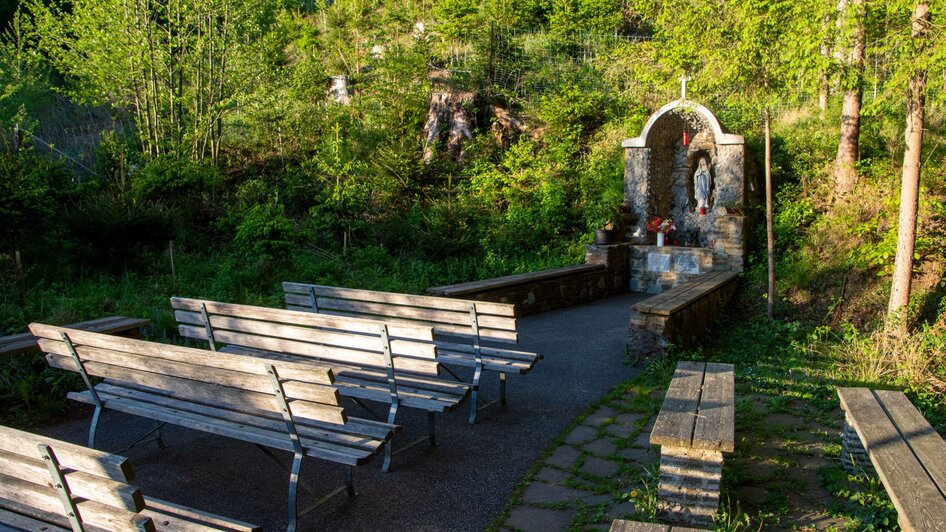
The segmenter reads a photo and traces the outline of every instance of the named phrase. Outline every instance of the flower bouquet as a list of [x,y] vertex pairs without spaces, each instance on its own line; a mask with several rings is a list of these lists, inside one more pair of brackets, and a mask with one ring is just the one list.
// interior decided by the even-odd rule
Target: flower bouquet
[[657,233],[657,246],[663,246],[664,244],[665,236],[676,229],[674,222],[671,217],[663,218],[657,216],[648,221],[646,225],[647,232]]

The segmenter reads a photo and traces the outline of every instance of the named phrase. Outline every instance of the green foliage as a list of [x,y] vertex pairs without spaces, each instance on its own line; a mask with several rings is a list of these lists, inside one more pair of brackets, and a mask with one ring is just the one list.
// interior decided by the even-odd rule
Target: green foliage
[[255,205],[246,212],[237,228],[234,241],[236,245],[247,253],[260,258],[275,259],[284,259],[295,251],[302,237],[292,222],[286,217],[283,205],[272,201],[264,204]]
[[29,148],[18,152],[0,152],[0,219],[2,244],[10,249],[17,248],[25,238],[38,238],[55,225],[56,216],[60,211],[63,203],[74,190],[74,185],[64,168],[44,157],[38,156]]

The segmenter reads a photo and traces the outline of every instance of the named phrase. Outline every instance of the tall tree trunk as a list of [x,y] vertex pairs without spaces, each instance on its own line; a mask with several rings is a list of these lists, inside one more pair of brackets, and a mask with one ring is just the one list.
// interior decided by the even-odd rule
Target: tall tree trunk
[[857,179],[856,165],[859,155],[860,112],[861,108],[863,69],[864,69],[866,0],[850,0],[849,14],[853,28],[853,37],[845,69],[847,70],[838,148],[834,171],[835,193],[842,196],[850,193],[854,190]]
[[[910,296],[916,233],[920,172],[924,119],[924,110],[927,75],[925,70],[916,70],[909,83],[908,106],[906,120],[906,138],[901,189],[898,232],[898,242],[887,317],[886,329],[888,334],[901,335],[907,333],[907,324],[905,312]],[[913,15],[912,35],[914,39],[925,39],[930,23],[930,13],[928,5],[924,0],[916,5]]]
[[833,56],[834,33],[829,30],[831,23],[834,18],[830,12],[826,12],[822,19],[822,41],[820,47],[820,52],[826,64],[821,70],[818,81],[819,103],[819,111],[822,118],[824,117],[827,109],[828,101],[830,94],[830,84],[829,69],[828,64]]
[[765,142],[765,185],[766,207],[766,220],[768,264],[767,314],[770,318],[774,317],[775,289],[775,265],[774,242],[773,206],[772,195],[771,156],[771,116],[770,107],[766,105],[764,126]]

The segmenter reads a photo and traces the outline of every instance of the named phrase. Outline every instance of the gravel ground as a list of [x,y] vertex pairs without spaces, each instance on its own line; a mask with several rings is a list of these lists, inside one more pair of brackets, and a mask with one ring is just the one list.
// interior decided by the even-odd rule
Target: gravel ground
[[[623,363],[630,305],[646,295],[628,294],[590,304],[521,318],[519,348],[545,355],[530,374],[508,378],[509,407],[495,406],[481,412],[477,425],[467,425],[468,405],[437,418],[437,448],[421,445],[395,457],[390,473],[380,473],[380,459],[354,470],[357,498],[338,497],[299,521],[301,530],[482,530],[501,510],[510,493],[540,453],[589,405],[632,375],[631,367]],[[144,494],[259,524],[267,530],[285,529],[287,475],[253,445],[168,425],[164,431],[167,450],[148,443],[126,452],[137,475],[136,482]],[[111,412],[104,415],[97,444],[99,449],[111,450],[121,448],[154,425],[148,420]],[[307,458],[301,477],[312,485],[316,495],[299,494],[302,507],[339,485],[342,469],[336,464]],[[84,445],[91,415],[39,430],[45,434]],[[403,442],[426,434],[426,413],[404,408],[399,421],[404,425]],[[496,373],[486,373],[485,397],[496,397],[498,388]],[[352,406],[350,415],[365,415]],[[291,455],[283,452],[287,465]]]

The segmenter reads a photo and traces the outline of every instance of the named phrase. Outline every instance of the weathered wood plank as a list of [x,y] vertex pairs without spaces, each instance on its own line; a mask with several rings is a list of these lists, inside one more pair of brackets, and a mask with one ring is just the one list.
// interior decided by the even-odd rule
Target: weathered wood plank
[[609,532],[669,532],[672,528],[668,525],[653,523],[646,523],[623,520],[613,520]]
[[[71,492],[76,496],[95,501],[100,503],[134,512],[139,511],[144,507],[144,501],[138,489],[123,482],[119,482],[85,472],[62,468]],[[33,456],[21,455],[0,451],[0,472],[7,475],[43,485],[48,485],[51,480],[48,468],[40,456],[35,446]],[[50,444],[50,439],[45,439],[43,443]]]
[[873,393],[882,405],[911,449],[941,493],[946,494],[946,442],[901,391],[877,390]]
[[190,508],[169,502],[149,497],[146,500],[147,508],[141,513],[155,522],[158,532],[166,531],[183,532],[227,531],[238,532],[260,532],[261,527],[234,519],[224,517]]
[[[278,405],[274,392],[267,393],[253,392],[245,389],[136,370],[94,361],[82,361],[88,374],[109,379],[167,391],[169,396],[197,402],[204,402],[213,400],[226,402],[234,410],[256,409],[260,411],[277,411]],[[336,404],[327,404],[289,398],[290,407],[294,414],[333,423],[341,424],[345,422],[344,409]],[[74,361],[69,358],[49,354],[46,359],[51,367],[73,371],[77,371]]]
[[[217,404],[199,404],[169,397],[160,392],[112,385],[107,381],[96,386],[99,392],[112,396],[183,412],[188,412],[208,418],[222,419],[230,422],[277,433],[283,431],[285,423],[280,415],[270,413],[259,415],[230,410]],[[296,421],[300,435],[309,439],[358,449],[369,450],[377,449],[380,445],[391,433],[391,425],[377,426],[363,423],[357,418],[348,418],[345,425],[319,423],[299,417]]]
[[367,301],[409,306],[424,307],[445,310],[468,312],[470,303],[475,303],[479,314],[511,317],[515,317],[515,306],[511,304],[496,303],[408,294],[376,291],[288,282],[282,282],[284,292],[297,294],[308,297],[310,287],[315,289],[317,297],[329,297]]
[[[83,522],[116,531],[131,531],[154,530],[153,525],[150,520],[136,513],[106,505],[95,501],[75,499],[75,503]],[[33,507],[45,512],[56,513],[64,513],[63,505],[56,491],[47,485],[40,485],[21,479],[6,475],[0,472],[0,498],[17,501],[29,507]]]
[[946,530],[946,505],[942,504],[943,496],[914,455],[875,396],[870,390],[862,388],[839,388],[838,392],[842,406],[848,414],[848,419],[860,438],[868,455],[899,514],[901,527],[905,530]]
[[[110,316],[63,326],[72,329],[78,329],[107,334],[125,334],[137,331],[149,325],[151,320],[124,317],[120,316]],[[12,355],[37,349],[37,338],[29,332],[14,335],[0,336],[0,355]]]
[[[232,438],[286,451],[293,451],[293,446],[284,429],[279,432],[267,431],[222,419],[212,418],[206,416],[137,401],[111,396],[100,397],[106,402],[107,408],[159,421],[166,422],[213,434]],[[305,455],[334,461],[342,464],[355,466],[367,462],[373,453],[368,451],[360,452],[356,449],[329,444],[301,438]],[[68,398],[92,404],[92,400],[87,392],[70,392]]]
[[[135,477],[129,461],[124,457],[65,442],[57,442],[55,449],[57,458],[63,468],[80,470],[119,482],[130,482]],[[36,456],[38,444],[44,443],[48,439],[4,426],[0,426],[0,450],[10,453],[25,456]]]
[[[91,333],[34,323],[30,325],[31,330],[40,338],[44,349],[54,344],[43,343],[42,339],[62,343],[60,333],[66,333],[76,346],[86,346],[122,352],[130,352],[162,359],[184,362],[211,367],[225,367],[232,370],[261,375],[265,375],[265,368],[257,361],[242,356],[210,352],[205,350],[186,347]],[[286,357],[277,364],[281,377],[319,384],[329,385],[333,382],[331,371],[324,366],[304,359]]]
[[[319,313],[330,312],[335,315],[346,315],[368,319],[385,319],[396,318],[408,323],[412,321],[428,324],[470,326],[470,308],[458,312],[412,306],[403,306],[391,304],[329,298],[317,298]],[[478,322],[483,328],[501,331],[516,331],[516,319],[498,316],[482,315],[478,312]],[[296,296],[287,295],[285,299],[288,304],[299,307],[307,305],[309,300],[307,296],[300,295]]]
[[427,292],[432,294],[446,296],[455,296],[478,292],[486,290],[518,285],[532,282],[548,280],[580,273],[594,272],[605,269],[605,264],[582,264],[572,266],[500,277],[464,283],[428,288]]
[[[285,315],[287,321],[278,323],[261,321],[255,319],[210,315],[210,323],[216,337],[219,331],[228,331],[273,337],[334,347],[348,348],[379,353],[383,352],[380,329],[376,329],[372,334],[304,327],[295,325],[292,321],[295,313]],[[390,340],[392,354],[420,358],[434,359],[436,355],[436,348],[432,341],[424,342],[395,338]],[[180,323],[204,327],[203,317],[198,313],[175,311],[175,319]]]
[[707,363],[701,397],[694,431],[692,448],[704,450],[716,450],[726,452],[733,452],[735,440],[734,431],[735,409],[734,374],[734,366],[730,364]]
[[[432,327],[436,336],[443,336],[458,337],[467,339],[471,338],[471,328],[469,324],[461,325],[453,325],[433,323],[426,324]],[[514,344],[518,342],[518,334],[514,331],[506,331],[491,329],[482,329],[481,327],[480,332],[481,339],[499,343],[509,343]],[[306,312],[311,312],[311,308],[295,305],[287,305],[287,310]],[[385,323],[397,322],[398,320],[391,318],[384,318]],[[327,311],[322,315],[336,315],[329,311]]]
[[723,287],[730,282],[735,282],[739,274],[732,272],[720,272],[720,275],[715,279],[711,281],[702,283],[686,293],[677,296],[652,308],[651,313],[668,316],[674,313],[700,299],[712,292]]
[[[380,368],[386,367],[386,359],[382,353],[334,347],[291,340],[222,330],[214,332],[214,339],[220,343],[257,349],[269,353],[263,357],[275,359],[279,357],[294,358],[324,365],[328,362],[352,366]],[[438,366],[437,360],[429,360],[404,356],[393,356],[393,362],[396,370],[436,375]],[[205,328],[181,325],[178,333],[185,337],[204,340],[208,339]]]
[[[6,525],[12,528],[13,531],[23,530],[24,531],[49,532],[71,532],[71,528],[62,526],[4,509],[0,507],[0,524]],[[7,528],[0,526],[0,530],[7,532]],[[0,506],[4,504],[0,501]]]
[[[77,346],[76,351],[83,362],[92,361],[119,367],[178,378],[204,382],[217,385],[244,389],[267,394],[274,393],[270,378],[262,371],[251,373],[231,370],[225,367],[207,366],[169,360],[157,359],[147,356],[83,346]],[[311,383],[287,378],[280,373],[287,397],[334,405],[338,405],[338,395],[334,386]],[[44,339],[44,350],[47,354],[59,356],[67,360],[56,363],[66,365],[61,369],[79,370],[69,357],[68,348],[61,342],[54,342]],[[257,361],[258,365],[262,366],[264,361]],[[322,370],[328,369],[323,366]]]
[[710,272],[699,276],[678,285],[635,304],[632,307],[636,310],[646,313],[652,313],[654,309],[678,297],[687,297],[689,293],[704,285],[717,283],[723,277],[727,278],[736,275],[732,272]]
[[[172,308],[176,310],[186,310],[200,313],[201,304],[205,305],[209,314],[213,314],[279,322],[288,322],[299,326],[331,328],[366,334],[378,334],[378,322],[354,317],[329,315],[252,306],[174,297],[170,299]],[[389,325],[389,335],[393,337],[429,341],[433,340],[431,328],[407,323],[398,322]],[[290,313],[291,318],[287,319],[286,313]]]
[[705,363],[685,361],[680,361],[673,376],[660,411],[654,425],[650,438],[650,444],[674,447],[688,447],[692,445],[693,434],[703,382]]

